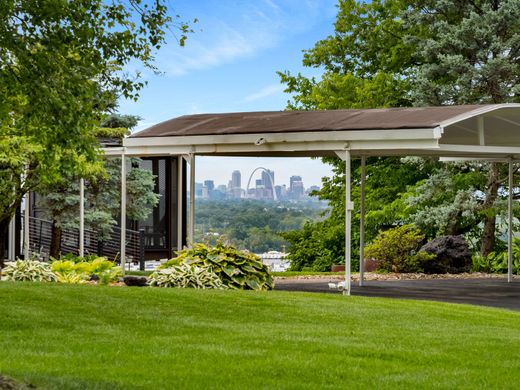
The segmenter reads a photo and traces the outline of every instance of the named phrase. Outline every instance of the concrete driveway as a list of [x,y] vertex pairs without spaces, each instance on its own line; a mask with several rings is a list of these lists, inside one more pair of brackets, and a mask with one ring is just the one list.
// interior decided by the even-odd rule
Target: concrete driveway
[[[389,280],[365,281],[364,287],[359,287],[356,281],[352,283],[352,295],[394,298],[429,300],[497,307],[520,311],[520,279],[515,279],[509,284],[505,278],[451,279]],[[276,280],[275,290],[316,292],[340,294],[340,292],[329,289],[328,282],[338,283],[338,279],[293,279],[289,278]]]

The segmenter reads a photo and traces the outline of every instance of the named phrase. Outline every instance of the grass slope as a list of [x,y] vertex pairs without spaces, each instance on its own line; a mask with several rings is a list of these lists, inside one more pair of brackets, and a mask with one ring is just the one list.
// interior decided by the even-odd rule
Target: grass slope
[[0,373],[50,389],[84,389],[263,388],[268,389],[365,388],[516,388],[520,382],[520,313],[504,310],[448,304],[284,292],[252,292],[75,286],[51,284],[46,285],[2,282],[0,286],[2,308],[0,320]]

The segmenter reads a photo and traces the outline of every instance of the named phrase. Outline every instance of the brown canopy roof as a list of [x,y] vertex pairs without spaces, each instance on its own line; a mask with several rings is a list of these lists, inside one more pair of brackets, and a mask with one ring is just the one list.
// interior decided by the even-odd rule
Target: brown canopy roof
[[435,128],[442,122],[481,107],[477,105],[466,105],[464,106],[454,106],[410,108],[364,109],[340,110],[306,111],[245,112],[241,113],[205,114],[183,116],[166,121],[134,134],[130,137],[154,137],[208,135],[300,132],[385,129]]

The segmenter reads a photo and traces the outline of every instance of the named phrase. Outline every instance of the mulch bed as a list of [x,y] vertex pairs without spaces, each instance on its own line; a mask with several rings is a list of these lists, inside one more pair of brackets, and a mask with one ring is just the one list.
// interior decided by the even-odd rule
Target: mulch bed
[[[473,273],[447,274],[435,274],[413,273],[378,273],[366,272],[364,275],[364,280],[380,280],[384,281],[389,280],[406,280],[429,279],[475,279],[479,278],[492,279],[506,278],[505,274]],[[337,275],[310,275],[291,277],[287,277],[279,276],[275,277],[275,280],[294,279],[320,279],[343,280],[346,278],[342,273]],[[359,273],[351,274],[351,281],[359,281]],[[514,278],[518,278],[518,276],[513,276]]]

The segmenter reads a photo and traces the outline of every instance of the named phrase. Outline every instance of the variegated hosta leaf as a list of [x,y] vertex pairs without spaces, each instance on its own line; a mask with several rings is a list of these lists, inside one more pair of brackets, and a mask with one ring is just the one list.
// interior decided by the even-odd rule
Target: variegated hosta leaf
[[225,286],[217,275],[209,268],[205,268],[194,266],[187,264],[182,264],[177,266],[175,265],[169,268],[157,270],[149,276],[149,286],[168,287],[194,288],[207,289],[223,289]]
[[13,262],[7,262],[5,267],[2,271],[2,280],[13,281],[26,281],[49,282],[53,282],[57,280],[56,275],[52,272],[50,264],[44,262],[29,260],[24,261],[22,260],[18,260]]
[[177,267],[181,264],[199,267],[204,269],[211,268],[213,273],[217,274],[223,284],[229,288],[236,289],[244,289],[267,290],[272,289],[274,285],[273,280],[269,273],[267,268],[258,256],[245,251],[240,251],[231,246],[226,246],[220,243],[215,248],[209,248],[202,244],[196,244],[191,248],[180,251],[177,257],[168,261],[161,267],[163,270],[170,269]]

